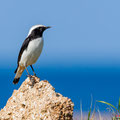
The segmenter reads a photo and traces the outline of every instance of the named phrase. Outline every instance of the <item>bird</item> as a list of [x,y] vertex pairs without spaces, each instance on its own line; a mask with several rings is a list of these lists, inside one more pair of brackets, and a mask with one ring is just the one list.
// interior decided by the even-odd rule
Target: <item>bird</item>
[[24,70],[26,69],[28,75],[31,79],[31,76],[28,71],[27,67],[30,66],[34,74],[35,77],[36,75],[36,74],[32,65],[35,64],[39,57],[42,51],[44,42],[43,37],[43,32],[49,28],[52,28],[49,26],[39,25],[35,25],[31,27],[26,38],[23,43],[19,52],[17,63],[17,67],[14,73],[15,73],[15,78],[14,76],[13,84],[17,84],[18,83],[21,76]]

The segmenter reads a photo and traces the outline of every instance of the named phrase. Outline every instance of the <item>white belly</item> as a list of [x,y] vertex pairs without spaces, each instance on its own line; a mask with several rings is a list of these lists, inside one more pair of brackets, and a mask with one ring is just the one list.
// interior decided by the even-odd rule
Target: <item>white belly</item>
[[38,38],[36,39],[29,42],[31,43],[29,43],[27,48],[23,53],[21,57],[21,59],[19,63],[20,64],[27,67],[27,66],[31,65],[35,63],[39,57],[42,51],[43,47],[43,39],[42,38]]

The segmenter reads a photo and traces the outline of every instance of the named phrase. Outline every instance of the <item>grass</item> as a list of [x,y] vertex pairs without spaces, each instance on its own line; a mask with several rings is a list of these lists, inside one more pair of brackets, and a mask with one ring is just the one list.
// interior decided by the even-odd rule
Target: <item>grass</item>
[[[92,100],[93,101],[91,96],[91,103],[89,111],[86,113],[82,111],[82,102],[80,102],[80,115],[78,112],[75,116],[74,114],[74,120],[120,120],[120,97],[119,99],[118,106],[116,107],[113,105],[107,102],[103,101],[99,101],[97,100],[93,108]],[[108,106],[106,110],[106,113],[100,112],[100,110],[96,108],[96,104],[98,103],[105,104]]]

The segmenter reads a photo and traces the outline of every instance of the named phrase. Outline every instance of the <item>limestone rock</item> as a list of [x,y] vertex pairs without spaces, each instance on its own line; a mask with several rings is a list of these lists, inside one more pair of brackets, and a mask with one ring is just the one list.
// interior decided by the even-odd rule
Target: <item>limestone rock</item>
[[14,90],[13,94],[12,95],[8,100],[6,105],[0,112],[0,120],[72,120],[73,112],[73,106],[74,106],[71,100],[66,97],[64,97],[60,94],[55,92],[55,90],[48,81],[44,80],[45,81],[39,81],[39,78],[33,76],[32,81],[28,78],[24,81],[18,90]]

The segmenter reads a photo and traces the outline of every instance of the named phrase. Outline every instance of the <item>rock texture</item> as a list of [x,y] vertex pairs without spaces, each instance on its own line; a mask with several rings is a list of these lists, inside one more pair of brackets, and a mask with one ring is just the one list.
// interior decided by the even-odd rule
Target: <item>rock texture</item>
[[39,81],[39,78],[35,77],[31,78],[33,79],[32,81],[28,78],[24,81],[19,89],[14,91],[12,95],[7,102],[6,106],[0,111],[0,120],[72,120],[73,110],[73,106],[74,106],[71,100],[66,97],[64,97],[60,94],[55,92],[55,90],[48,81],[44,80],[45,81]]

